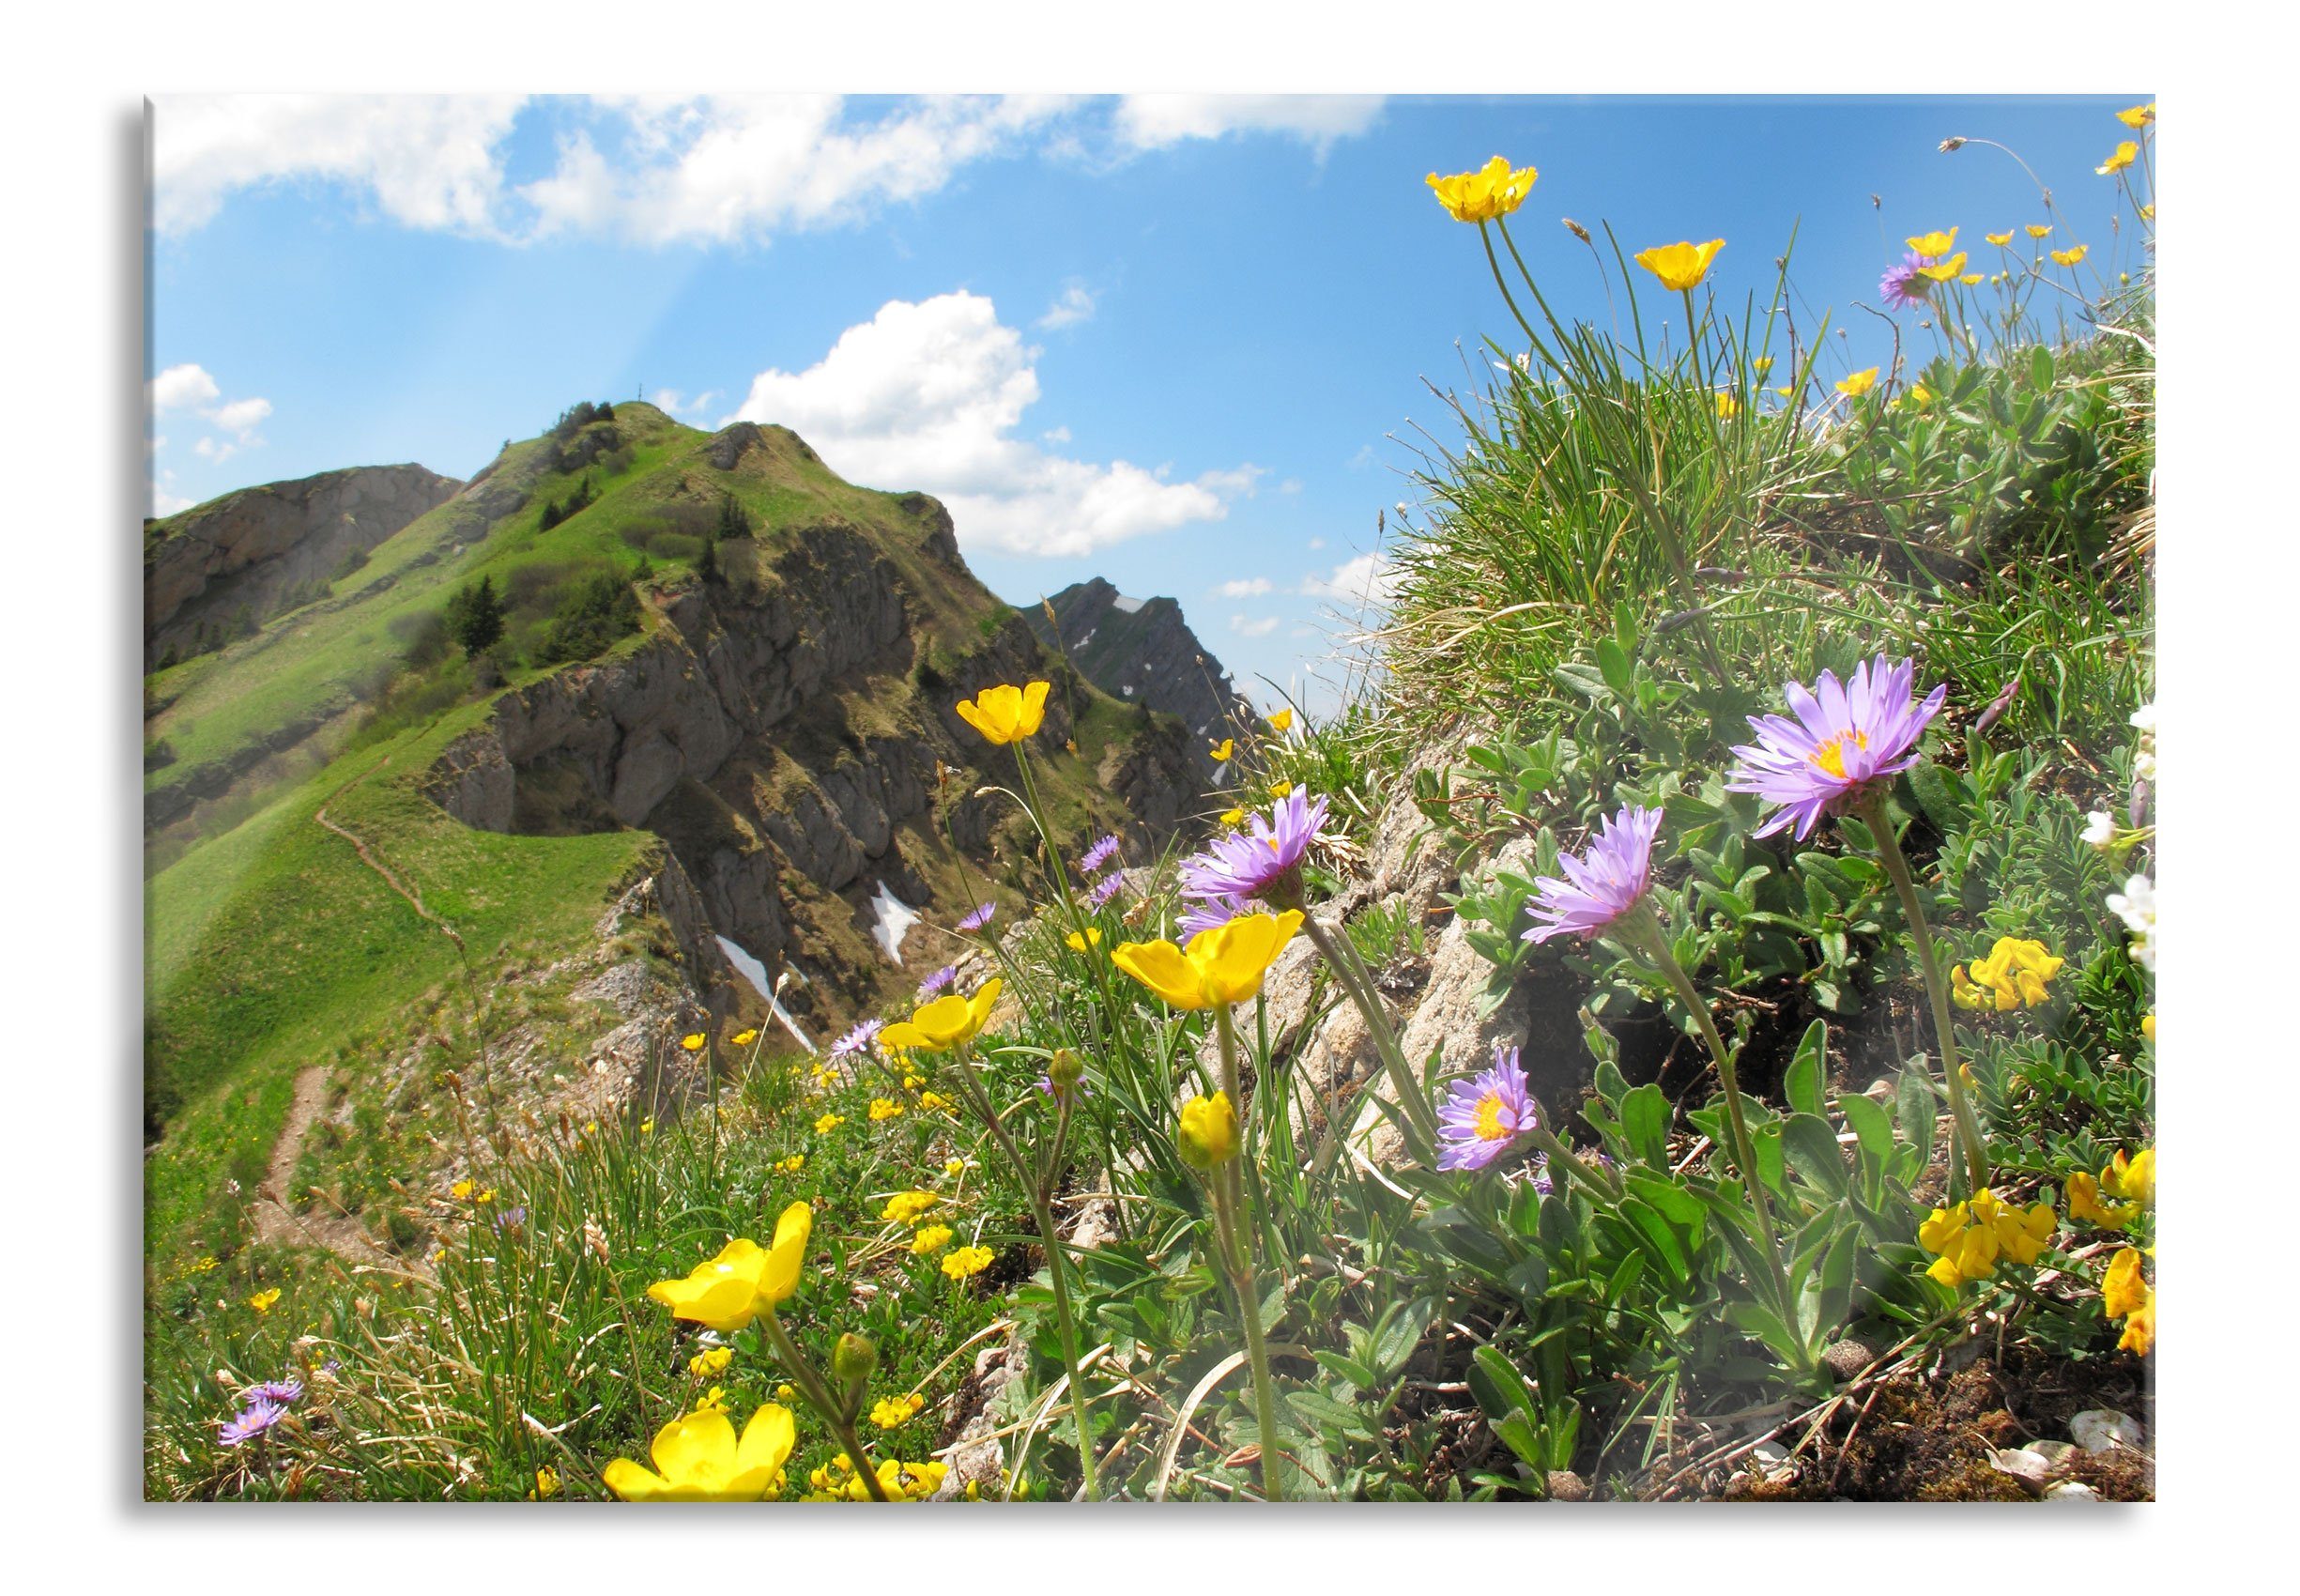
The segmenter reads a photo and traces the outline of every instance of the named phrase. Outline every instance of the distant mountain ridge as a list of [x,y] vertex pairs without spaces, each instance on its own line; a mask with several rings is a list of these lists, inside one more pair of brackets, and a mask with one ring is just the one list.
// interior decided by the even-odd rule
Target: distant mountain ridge
[[1170,597],[1130,598],[1107,580],[1097,577],[1072,585],[1023,613],[1041,642],[1064,654],[1086,679],[1116,698],[1180,717],[1196,740],[1195,753],[1203,774],[1211,781],[1218,769],[1207,749],[1232,735],[1253,715],[1252,706],[1236,689],[1227,670],[1188,625],[1178,602]]

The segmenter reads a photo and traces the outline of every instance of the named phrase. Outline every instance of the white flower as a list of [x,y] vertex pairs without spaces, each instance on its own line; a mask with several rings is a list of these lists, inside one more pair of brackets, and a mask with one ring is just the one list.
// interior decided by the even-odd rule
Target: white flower
[[2129,724],[2143,734],[2143,738],[2152,738],[2156,727],[2156,713],[2154,704],[2152,700],[2138,708],[2129,718]]
[[2156,727],[2155,706],[2152,700],[2134,711],[2128,721],[2139,733],[2134,759],[2134,774],[2136,780],[2153,784],[2156,778],[2154,737]]
[[2153,884],[2148,875],[2136,874],[2128,878],[2123,892],[2108,895],[2107,906],[2124,921],[2132,936],[2130,951],[2136,962],[2153,974],[2156,969],[2155,931],[2156,924],[2156,907]]
[[2105,852],[2111,844],[2117,828],[2108,813],[2104,810],[2094,810],[2088,814],[2085,826],[2081,834],[2081,840],[2089,846]]

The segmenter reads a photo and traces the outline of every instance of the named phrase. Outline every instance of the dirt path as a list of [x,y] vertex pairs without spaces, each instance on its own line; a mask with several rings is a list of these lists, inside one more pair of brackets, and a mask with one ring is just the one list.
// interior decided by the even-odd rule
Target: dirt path
[[342,1214],[297,1214],[291,1203],[291,1183],[306,1137],[325,1108],[329,1072],[324,1066],[312,1066],[297,1076],[291,1107],[251,1213],[258,1241],[279,1244],[319,1246],[355,1263],[386,1263],[390,1258],[359,1221]]
[[[361,862],[377,874],[393,892],[406,900],[419,915],[438,929],[462,951],[464,944],[459,935],[452,927],[424,905],[418,891],[408,885],[376,857],[365,841],[347,828],[329,818],[324,802],[314,814],[316,823],[351,843]],[[330,801],[376,772],[371,770],[330,795]],[[379,771],[390,764],[388,756],[375,769]]]

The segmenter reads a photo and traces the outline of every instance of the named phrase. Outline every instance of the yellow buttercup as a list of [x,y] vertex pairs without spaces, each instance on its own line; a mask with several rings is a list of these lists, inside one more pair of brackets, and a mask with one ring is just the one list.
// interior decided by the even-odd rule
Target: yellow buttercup
[[1725,247],[1726,240],[1716,238],[1698,245],[1686,241],[1648,249],[1634,256],[1635,261],[1658,277],[1665,287],[1673,291],[1688,291],[1702,283],[1717,253]]
[[1512,169],[1505,157],[1495,155],[1480,169],[1442,177],[1434,172],[1424,180],[1449,213],[1463,223],[1482,223],[1511,213],[1521,205],[1539,176],[1536,168]]
[[673,1315],[727,1334],[747,1327],[759,1314],[793,1295],[811,1232],[812,1210],[805,1201],[790,1205],[778,1220],[772,1247],[763,1249],[746,1238],[734,1238],[716,1255],[682,1279],[656,1281],[648,1288],[648,1297],[670,1309]]
[[1235,1004],[1258,994],[1268,968],[1300,927],[1304,915],[1298,910],[1279,914],[1256,913],[1243,915],[1192,937],[1186,950],[1166,940],[1123,944],[1112,954],[1113,963],[1175,1008],[1197,1009]]
[[972,1040],[982,1029],[1002,987],[1001,979],[992,977],[970,998],[953,994],[937,999],[915,1011],[910,1021],[886,1027],[878,1037],[880,1047],[886,1051],[912,1049],[927,1051],[943,1051]]
[[956,707],[958,714],[995,745],[1014,744],[1035,733],[1042,723],[1050,683],[1036,680],[1020,688],[1004,683],[982,690],[974,699],[959,701]]
[[653,1471],[627,1459],[614,1459],[603,1472],[604,1482],[625,1501],[757,1501],[774,1488],[795,1444],[795,1423],[790,1411],[776,1404],[758,1408],[739,1438],[727,1413],[712,1407],[670,1421],[656,1435],[651,1449]]

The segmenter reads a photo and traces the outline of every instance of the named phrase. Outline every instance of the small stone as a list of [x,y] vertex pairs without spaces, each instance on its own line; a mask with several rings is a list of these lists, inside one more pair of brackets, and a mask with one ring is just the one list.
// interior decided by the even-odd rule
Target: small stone
[[2049,1486],[2042,1493],[2045,1501],[2072,1501],[2095,1502],[2101,1499],[2092,1487],[2080,1481],[2062,1481]]
[[1876,1360],[1876,1354],[1869,1345],[1856,1339],[1847,1338],[1833,1343],[1822,1352],[1820,1362],[1839,1383],[1850,1381]]
[[1573,1502],[1587,1501],[1590,1495],[1589,1486],[1581,1476],[1570,1470],[1549,1470],[1546,1477],[1548,1494],[1552,1500]]
[[2139,1421],[2118,1410],[2094,1409],[2078,1412],[2070,1420],[2070,1432],[2075,1443],[2088,1452],[2098,1453],[2120,1448],[2139,1449],[2144,1443],[2144,1431]]

